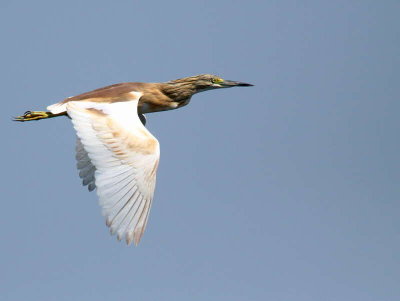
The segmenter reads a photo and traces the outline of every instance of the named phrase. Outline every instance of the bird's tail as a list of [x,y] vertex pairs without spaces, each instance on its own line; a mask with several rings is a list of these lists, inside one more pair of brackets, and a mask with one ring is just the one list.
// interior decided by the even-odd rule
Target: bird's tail
[[58,113],[59,114],[54,114],[48,111],[28,111],[23,114],[23,115],[16,117],[13,118],[14,121],[20,121],[20,122],[36,120],[51,118],[57,117],[59,116],[66,115],[66,112]]

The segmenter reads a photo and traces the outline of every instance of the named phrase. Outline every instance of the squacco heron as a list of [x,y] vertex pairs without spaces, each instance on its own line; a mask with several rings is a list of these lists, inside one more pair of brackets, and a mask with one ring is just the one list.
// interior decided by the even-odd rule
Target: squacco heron
[[89,191],[96,189],[102,211],[111,234],[117,234],[118,240],[125,239],[128,245],[132,242],[138,244],[144,232],[147,222],[155,188],[156,173],[160,156],[159,144],[157,140],[145,127],[146,120],[143,114],[176,109],[188,104],[194,94],[208,90],[241,86],[253,86],[247,83],[225,80],[217,76],[207,74],[203,74],[160,83],[150,83],[130,82],[116,84],[71,97],[47,107],[48,111],[28,111],[24,115],[14,118],[15,121],[27,121],[45,119],[61,116],[69,116],[77,133],[76,153],[77,167],[84,186],[88,186]]

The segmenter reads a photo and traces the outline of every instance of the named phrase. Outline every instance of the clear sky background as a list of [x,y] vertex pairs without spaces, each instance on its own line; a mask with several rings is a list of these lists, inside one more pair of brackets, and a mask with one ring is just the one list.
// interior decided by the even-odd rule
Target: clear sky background
[[[227,1],[97,1],[2,1],[0,7],[2,114],[1,183],[0,270],[0,299],[14,301],[27,300],[153,300],[202,301],[206,300],[239,301],[248,300],[295,301],[326,300],[355,301],[400,300],[400,188],[399,183],[400,1]],[[114,83],[126,81],[159,82],[201,73],[212,73],[228,79],[252,82],[256,87],[227,89],[194,95],[190,105],[179,110],[148,115],[148,127],[161,143],[161,157],[155,198],[146,233],[138,247],[128,247],[109,235],[97,204],[97,196],[82,187],[75,168],[75,134],[68,119],[62,118],[22,124],[11,122],[10,117],[31,110],[39,110],[66,97]]]

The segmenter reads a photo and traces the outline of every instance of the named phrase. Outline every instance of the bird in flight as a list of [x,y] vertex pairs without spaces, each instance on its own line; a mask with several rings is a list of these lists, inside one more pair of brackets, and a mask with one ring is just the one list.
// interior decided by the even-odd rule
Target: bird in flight
[[144,114],[149,113],[176,109],[187,105],[194,94],[213,89],[247,86],[253,86],[247,83],[225,80],[215,75],[203,74],[160,83],[151,83],[129,82],[111,85],[72,97],[47,107],[47,111],[27,111],[24,115],[14,118],[15,121],[28,121],[45,119],[62,116],[69,116],[77,133],[76,152],[77,167],[84,186],[88,186],[89,191],[96,189],[101,207],[111,234],[116,234],[119,241],[125,239],[128,246],[132,241],[136,246],[143,235],[147,222],[155,188],[156,176],[160,153],[158,140],[145,128],[146,119]]

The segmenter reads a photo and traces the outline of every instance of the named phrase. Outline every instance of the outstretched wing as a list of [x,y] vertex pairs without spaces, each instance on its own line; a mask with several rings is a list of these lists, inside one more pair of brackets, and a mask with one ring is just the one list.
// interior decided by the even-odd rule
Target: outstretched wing
[[128,101],[109,103],[104,103],[84,101],[70,101],[67,105],[67,111],[72,121],[83,149],[77,143],[77,150],[78,168],[85,184],[89,185],[89,189],[96,187],[100,205],[104,216],[112,234],[117,234],[118,239],[125,238],[128,245],[133,241],[138,244],[146,226],[155,188],[156,176],[160,153],[158,140],[144,127],[137,114],[137,105],[142,93],[130,92]]

